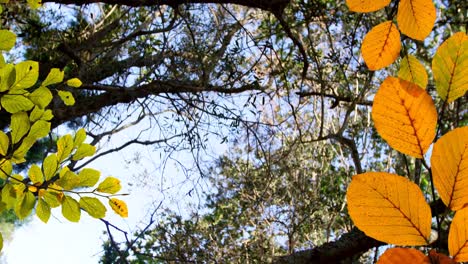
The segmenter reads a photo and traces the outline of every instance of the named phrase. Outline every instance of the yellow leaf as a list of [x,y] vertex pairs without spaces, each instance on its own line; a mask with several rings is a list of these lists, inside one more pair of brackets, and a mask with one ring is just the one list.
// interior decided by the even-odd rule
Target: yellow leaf
[[16,73],[16,77],[15,82],[12,87],[11,89],[24,89],[32,87],[37,81],[39,74],[39,66],[38,62],[34,61],[25,61],[18,63],[15,67]]
[[94,155],[94,154],[96,150],[95,146],[85,143],[84,143],[80,145],[74,155],[72,156],[72,160],[76,161],[77,160],[83,159],[83,158]]
[[19,142],[28,132],[30,128],[30,125],[29,118],[26,112],[20,112],[13,114],[11,117],[11,127],[10,125],[11,132],[11,136],[12,144],[15,144]]
[[9,137],[2,131],[0,131],[0,155],[5,156],[7,154],[9,146]]
[[425,152],[427,151],[435,136],[437,119],[437,114],[435,106],[430,95],[424,90],[418,86],[407,81],[392,77],[387,77],[381,85],[375,96],[372,111],[372,117],[377,131],[384,140],[393,148],[405,154],[418,158],[422,158]]
[[346,0],[346,3],[350,11],[363,13],[376,11],[386,6],[390,3],[390,0]]
[[18,197],[14,210],[19,219],[23,219],[27,217],[32,211],[36,203],[36,197],[31,192],[27,191],[27,192],[23,193]]
[[13,167],[11,161],[6,159],[3,159],[0,163],[0,179],[4,179],[3,180],[7,179],[11,174],[13,170]]
[[71,87],[73,87],[77,88],[81,86],[82,84],[82,82],[77,78],[74,78],[67,80],[66,84]]
[[52,68],[45,80],[43,81],[42,85],[45,86],[62,82],[64,77],[64,72],[57,68]]
[[468,182],[468,126],[455,129],[442,136],[434,145],[431,160],[432,172],[434,184],[443,202],[451,209],[455,211],[461,209],[468,204],[468,185],[465,183]]
[[401,47],[400,34],[395,25],[390,21],[386,21],[376,26],[369,32],[368,32],[363,41],[361,49],[363,58],[366,64],[370,70],[378,70],[392,64],[396,60],[399,55]]
[[114,194],[118,192],[121,188],[120,180],[116,178],[112,177],[107,177],[105,180],[98,185],[97,190],[98,192]]
[[67,171],[64,175],[64,176],[57,180],[56,183],[56,184],[60,186],[65,190],[71,190],[78,186],[80,182],[80,178],[75,173],[71,171]]
[[91,187],[95,185],[98,181],[100,177],[100,172],[96,170],[88,168],[83,168],[85,169],[81,170],[78,176],[79,176],[80,180],[79,186],[82,187]]
[[437,50],[432,62],[432,69],[436,85],[437,92],[441,98],[449,103],[464,95],[468,88],[468,36],[462,32],[458,32],[441,44]]
[[355,225],[367,235],[373,238],[390,244],[401,245],[426,245],[430,241],[431,229],[431,210],[418,186],[405,178],[394,174],[369,172],[364,174],[354,175],[347,191],[348,210],[349,214]]
[[468,208],[464,208],[464,209],[457,211],[452,221],[450,228],[448,240],[448,246],[450,255],[454,258],[455,261],[460,262],[468,261]]
[[58,167],[58,162],[56,154],[51,154],[45,158],[42,165],[45,178],[47,181],[51,179],[56,174]]
[[75,100],[72,93],[68,91],[64,91],[60,90],[58,92],[59,97],[61,98],[65,105],[70,106],[74,105],[75,104]]
[[[41,189],[40,192],[39,190],[40,195],[49,206],[53,208],[60,206],[60,201],[58,196],[59,194],[57,193],[56,193]],[[59,193],[61,194],[63,193]]]
[[428,81],[428,76],[425,68],[417,58],[412,55],[408,55],[403,58],[400,65],[400,69],[398,73],[398,77],[404,80],[414,83],[424,89],[426,88]]
[[73,140],[71,135],[69,134],[66,135],[61,137],[60,137],[58,141],[57,142],[57,155],[59,162],[61,162],[67,158],[71,153],[73,149]]
[[398,26],[402,33],[406,35],[411,38],[418,40],[424,40],[431,32],[435,22],[436,18],[436,10],[434,4],[432,0],[400,0],[398,8],[397,18]]
[[122,217],[126,218],[127,216],[128,218],[128,209],[126,203],[123,201],[115,198],[111,198],[110,200],[109,198],[109,204],[114,211],[115,212]]
[[40,220],[41,219],[44,223],[47,223],[50,217],[51,213],[51,209],[49,205],[42,199],[38,199],[38,202],[36,208],[36,214]]
[[32,9],[36,9],[42,6],[42,0],[27,0],[27,1],[29,5]]
[[44,176],[39,166],[35,164],[33,164],[30,168],[28,172],[28,176],[33,184],[40,183],[41,185],[44,181]]
[[377,262],[377,264],[397,264],[404,263],[421,264],[426,263],[427,256],[420,251],[415,249],[409,248],[391,248],[387,249]]
[[16,39],[16,35],[12,32],[8,30],[0,30],[0,50],[9,51],[15,45]]
[[2,96],[0,100],[1,104],[5,109],[8,112],[13,114],[18,112],[31,110],[34,106],[34,103],[26,96],[30,95],[24,90],[13,90],[15,91],[10,91],[9,93]]
[[41,86],[41,87],[32,92],[28,97],[33,103],[43,109],[49,105],[53,98],[52,94],[48,88],[44,86]]
[[31,139],[33,141],[35,141],[40,138],[47,136],[47,135],[50,131],[51,123],[46,121],[40,120],[38,120],[32,125],[27,137]]
[[80,219],[81,213],[79,204],[76,200],[69,196],[65,195],[63,198],[62,203],[62,215],[68,220],[72,222],[78,222]]
[[95,218],[101,218],[105,217],[105,214],[107,210],[100,200],[96,198],[92,197],[81,197],[79,203],[81,207],[82,208],[91,216]]
[[74,139],[74,147],[79,147],[85,141],[86,137],[86,131],[82,128],[76,132]]

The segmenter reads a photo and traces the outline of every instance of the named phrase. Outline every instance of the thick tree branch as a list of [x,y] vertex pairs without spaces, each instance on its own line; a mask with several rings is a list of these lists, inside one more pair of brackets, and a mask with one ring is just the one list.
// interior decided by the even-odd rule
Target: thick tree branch
[[290,0],[254,0],[256,1],[248,0],[130,0],[64,0],[45,0],[42,2],[51,2],[59,4],[68,4],[83,5],[95,3],[103,3],[115,5],[122,5],[135,7],[144,6],[154,6],[161,5],[176,6],[184,4],[232,4],[261,9],[274,12],[281,12],[289,4]]

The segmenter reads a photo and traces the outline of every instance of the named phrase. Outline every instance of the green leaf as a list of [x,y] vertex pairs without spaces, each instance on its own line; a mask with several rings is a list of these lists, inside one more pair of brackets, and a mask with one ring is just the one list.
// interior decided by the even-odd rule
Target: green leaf
[[53,96],[51,92],[47,87],[41,86],[30,94],[29,98],[34,104],[38,106],[42,109],[46,108],[49,105],[52,100]]
[[80,206],[91,216],[95,218],[101,218],[105,217],[105,214],[107,210],[100,200],[96,198],[92,197],[82,197],[79,202]]
[[71,153],[73,151],[74,143],[71,135],[69,134],[66,135],[61,137],[60,137],[57,142],[57,157],[59,161],[60,162],[61,162],[67,158]]
[[64,72],[57,68],[52,68],[45,80],[43,81],[42,85],[45,86],[62,82],[64,77]]
[[32,125],[29,134],[28,132],[28,137],[32,140],[36,141],[36,140],[46,136],[50,132],[51,124],[51,123],[46,121],[40,120],[38,120]]
[[88,168],[83,168],[85,169],[81,170],[78,176],[79,176],[80,180],[79,186],[82,187],[91,187],[95,185],[98,181],[100,177],[100,172],[96,170]]
[[82,84],[82,82],[77,78],[73,78],[68,80],[67,80],[66,84],[69,86],[77,88],[81,86]]
[[39,74],[39,66],[38,62],[34,61],[24,61],[19,63],[15,65],[16,75],[15,82],[12,88],[10,89],[23,89],[32,87],[37,81]]
[[36,164],[33,164],[30,168],[28,172],[28,176],[32,182],[33,184],[40,183],[42,184],[44,181],[44,176],[42,172],[40,167]]
[[55,208],[59,206],[61,204],[58,197],[57,198],[57,193],[50,192],[42,189],[39,192],[40,195],[44,200],[50,207]]
[[50,180],[56,173],[56,172],[58,168],[58,162],[56,154],[51,154],[45,158],[43,164],[42,163],[43,169],[43,170],[46,181]]
[[80,182],[80,178],[73,172],[71,171],[67,171],[60,179],[56,181],[56,184],[60,186],[65,190],[71,190],[78,186]]
[[49,205],[42,199],[38,199],[38,202],[36,208],[36,214],[40,220],[41,220],[45,223],[47,223],[50,217],[51,213],[51,209]]
[[29,118],[26,112],[20,112],[13,114],[11,117],[11,123],[10,127],[11,131],[11,136],[12,144],[16,144],[17,143],[26,135],[30,128],[30,125]]
[[34,207],[36,202],[36,198],[33,193],[32,193],[28,191],[24,193],[23,193],[18,197],[14,210],[19,219],[23,219],[30,215],[30,214]]
[[70,106],[74,105],[75,104],[75,100],[72,93],[71,92],[59,90],[58,93],[59,97],[61,98],[65,105]]
[[68,220],[72,222],[78,222],[80,219],[81,212],[80,211],[80,206],[78,202],[76,200],[69,196],[65,195],[63,198],[62,203],[62,213],[64,217]]
[[26,97],[29,94],[24,90],[16,90],[15,89],[14,94],[9,93],[2,96],[0,100],[1,104],[5,109],[8,112],[13,114],[18,112],[31,110],[34,106],[34,103]]
[[0,70],[0,80],[1,78],[0,87],[0,92],[2,92],[6,91],[13,85],[15,81],[15,77],[16,73],[15,74],[15,69],[14,65],[10,64],[5,64]]
[[8,176],[9,176],[12,174],[13,168],[11,161],[5,159],[1,161],[0,166],[0,179],[6,180]]
[[7,154],[9,146],[9,137],[2,131],[0,131],[0,155],[5,156]]
[[121,188],[120,180],[116,178],[112,177],[107,177],[104,181],[99,184],[97,190],[98,192],[114,194],[118,192]]
[[79,147],[85,141],[87,134],[86,136],[86,131],[82,128],[80,128],[76,133],[74,139],[74,147]]
[[86,157],[94,155],[94,154],[96,150],[95,146],[85,143],[84,143],[80,145],[75,153],[72,158],[74,161],[82,159]]
[[8,30],[0,30],[0,50],[8,51],[14,47],[16,40],[16,35],[12,32]]

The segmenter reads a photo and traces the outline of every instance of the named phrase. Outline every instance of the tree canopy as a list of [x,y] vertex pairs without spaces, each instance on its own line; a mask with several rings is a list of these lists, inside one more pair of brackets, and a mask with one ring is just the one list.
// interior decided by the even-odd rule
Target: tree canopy
[[[216,262],[241,263],[348,263],[404,260],[409,261],[452,257],[450,261],[466,261],[466,213],[467,119],[468,7],[465,1],[401,0],[366,1],[290,0],[251,1],[237,0],[203,1],[97,0],[13,1],[3,0],[1,15],[0,47],[4,56],[0,62],[0,143],[2,191],[1,210],[11,209],[20,220],[33,213],[46,223],[53,207],[60,207],[64,218],[78,222],[82,211],[103,221],[110,237],[103,247],[102,263]],[[187,215],[181,215],[170,208],[158,208],[147,221],[147,225],[124,241],[114,240],[105,216],[107,210],[102,201],[106,200],[110,209],[125,218],[128,212],[117,176],[100,177],[100,172],[91,168],[92,161],[125,149],[131,145],[141,145],[160,150],[167,158],[178,153],[190,153],[194,164],[186,172],[193,191],[199,192],[202,201],[198,208],[187,208]],[[127,132],[129,127],[138,127],[141,132],[128,135],[128,140],[115,148],[100,150],[99,146],[115,134]],[[210,158],[210,145],[214,142],[225,144],[228,150],[220,157]],[[378,247],[387,245],[414,246],[421,251],[394,248],[382,254]],[[59,126],[67,126],[72,134],[56,135],[50,131]]]

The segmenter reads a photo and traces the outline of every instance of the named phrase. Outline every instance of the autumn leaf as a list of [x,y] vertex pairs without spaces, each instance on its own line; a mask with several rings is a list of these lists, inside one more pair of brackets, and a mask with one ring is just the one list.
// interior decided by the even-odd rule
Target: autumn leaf
[[361,50],[364,61],[370,70],[378,70],[392,64],[398,57],[401,49],[400,34],[396,26],[390,21],[386,21],[374,27],[365,37],[362,44]]
[[430,264],[430,262],[425,262],[429,259],[420,251],[415,249],[409,248],[390,248],[385,251],[382,255],[377,262],[377,264],[399,264],[403,263],[422,264],[426,263]]
[[459,262],[468,261],[468,208],[464,208],[464,209],[457,211],[452,221],[450,228],[448,240],[448,246],[450,255],[453,257],[455,261]]
[[398,26],[402,33],[406,35],[411,38],[418,40],[424,40],[431,32],[435,22],[436,18],[436,10],[434,4],[432,0],[400,0],[398,8],[397,18]]
[[464,95],[468,88],[468,36],[462,32],[458,32],[441,44],[437,50],[432,61],[432,69],[436,85],[437,92],[441,98],[449,103]]
[[105,180],[98,185],[97,190],[98,192],[114,194],[118,192],[121,188],[120,180],[116,178],[112,177],[107,177]]
[[390,0],[346,0],[346,3],[350,11],[363,13],[376,11],[390,4]]
[[352,180],[347,191],[348,210],[349,214],[355,225],[367,235],[373,238],[390,244],[401,245],[426,245],[430,241],[431,229],[431,213],[429,205],[427,204],[421,191],[417,185],[405,178],[394,174],[386,173],[369,172],[367,173],[355,175]]
[[426,88],[428,81],[428,76],[425,68],[417,58],[412,55],[407,55],[402,59],[399,70],[398,75],[399,78],[413,83],[419,86],[424,89]]
[[455,211],[461,209],[468,204],[468,187],[466,183],[468,180],[468,126],[455,129],[442,136],[434,145],[433,152],[431,158],[432,172],[434,184],[443,202],[451,209]]
[[111,198],[110,200],[109,198],[109,204],[115,213],[116,213],[122,217],[124,217],[124,218],[128,217],[128,209],[126,203],[123,201],[115,198]]
[[387,77],[381,85],[375,96],[372,111],[372,117],[377,131],[384,140],[393,148],[405,154],[418,158],[422,158],[424,154],[428,149],[432,142],[435,136],[437,119],[437,114],[436,109],[431,97],[425,90],[414,84],[398,78],[392,77]]

